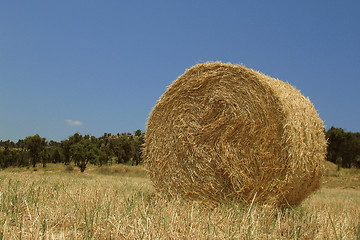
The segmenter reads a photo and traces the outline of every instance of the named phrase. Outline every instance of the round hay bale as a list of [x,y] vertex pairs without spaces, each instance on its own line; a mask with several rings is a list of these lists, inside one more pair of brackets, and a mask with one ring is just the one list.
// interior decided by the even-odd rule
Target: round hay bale
[[226,64],[219,62],[213,62],[195,65],[174,81],[162,96],[153,109],[148,120],[146,129],[144,153],[145,166],[156,189],[161,193],[167,196],[179,195],[190,199],[214,202],[220,202],[232,200],[246,202],[258,202],[280,206],[297,205],[312,192],[318,188],[323,170],[322,164],[326,154],[326,143],[323,124],[310,100],[290,85],[240,65]]

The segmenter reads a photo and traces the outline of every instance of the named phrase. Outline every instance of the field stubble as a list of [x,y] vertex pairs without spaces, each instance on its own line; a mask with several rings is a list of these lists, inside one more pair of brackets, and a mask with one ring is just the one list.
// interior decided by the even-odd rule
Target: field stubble
[[0,170],[0,238],[5,239],[360,239],[360,190],[356,187],[348,188],[332,187],[328,185],[306,199],[300,206],[293,209],[280,209],[255,205],[243,205],[236,203],[227,203],[212,208],[197,202],[177,199],[168,200],[158,197],[141,167],[109,167],[97,170],[93,168],[82,174],[77,171],[56,170],[58,166],[49,166],[54,169],[45,171],[40,168],[36,171],[28,170]]

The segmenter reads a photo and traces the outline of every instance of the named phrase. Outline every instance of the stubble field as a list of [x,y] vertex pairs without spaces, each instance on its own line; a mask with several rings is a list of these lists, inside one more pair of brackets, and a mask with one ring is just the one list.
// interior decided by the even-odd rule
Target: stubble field
[[236,203],[227,203],[214,207],[206,206],[196,202],[190,202],[179,199],[166,200],[157,196],[142,167],[115,166],[98,168],[90,167],[82,175],[76,168],[72,170],[61,165],[50,165],[46,168],[39,167],[36,172],[32,169],[9,169],[0,171],[0,239],[360,239],[360,179],[358,171],[343,170],[338,172],[332,168],[328,171],[322,188],[296,208],[280,209],[259,206],[255,204],[243,205]]

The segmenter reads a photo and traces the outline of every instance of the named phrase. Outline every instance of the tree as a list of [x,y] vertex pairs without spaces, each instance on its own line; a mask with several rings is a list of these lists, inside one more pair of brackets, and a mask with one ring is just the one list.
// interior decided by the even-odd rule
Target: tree
[[326,133],[326,137],[328,140],[328,144],[327,151],[328,153],[327,160],[332,162],[335,163],[339,162],[341,150],[343,148],[342,145],[344,141],[345,137],[345,133],[343,129],[339,128],[331,127]]
[[117,163],[123,163],[123,158],[125,154],[125,152],[123,148],[122,143],[120,138],[111,138],[109,142],[109,147],[112,153],[116,156],[117,160]]
[[61,143],[60,145],[62,149],[65,160],[64,159],[64,164],[66,165],[70,164],[72,156],[71,151],[72,144],[73,145],[78,143],[83,140],[83,136],[78,133],[73,134],[75,135],[69,137],[69,139],[61,141]]
[[135,131],[135,135],[136,137],[140,137],[142,135],[142,131],[139,129]]
[[25,146],[25,144],[24,140],[21,139],[20,138],[16,144],[16,147],[19,148],[21,148],[21,150],[24,150]]
[[339,166],[348,168],[352,166],[360,167],[360,163],[357,160],[357,156],[360,156],[360,133],[345,132],[342,128],[331,127],[326,133],[326,136],[328,140],[328,145],[327,152],[328,150],[327,160],[337,164]]
[[134,147],[135,145],[135,152],[134,157],[132,162],[132,166],[135,162],[135,165],[137,165],[141,162],[142,158],[142,153],[144,142],[144,134],[141,134],[141,135],[135,138]]
[[32,162],[33,167],[36,167],[36,163],[40,161],[42,151],[43,151],[46,145],[46,138],[42,138],[37,134],[33,136],[26,137],[24,141],[25,142],[25,146],[29,151],[31,156]]
[[9,167],[11,160],[10,162],[11,156],[11,154],[9,148],[9,144],[4,144],[4,151],[1,151],[0,154],[0,160],[1,168],[5,168]]
[[77,166],[79,167],[81,172],[84,172],[88,163],[90,162],[95,164],[100,152],[100,151],[96,144],[92,142],[89,138],[85,138],[80,141],[72,145],[70,151],[76,165]]
[[70,163],[71,159],[71,155],[70,151],[71,147],[71,142],[68,140],[65,140],[61,141],[61,148],[63,152],[64,158],[64,164],[67,165]]
[[53,152],[53,157],[52,155],[53,161],[54,163],[58,163],[61,162],[61,155],[59,150],[60,149],[56,147],[54,151]]
[[104,150],[100,150],[99,153],[98,160],[97,164],[100,166],[101,166],[108,163],[109,159],[108,156]]
[[43,167],[46,167],[46,163],[50,160],[50,155],[47,148],[45,146],[40,153],[40,157],[42,160]]

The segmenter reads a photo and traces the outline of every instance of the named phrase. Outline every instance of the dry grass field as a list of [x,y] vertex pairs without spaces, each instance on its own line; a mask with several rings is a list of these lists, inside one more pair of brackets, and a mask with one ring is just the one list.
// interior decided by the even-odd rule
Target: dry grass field
[[301,205],[293,209],[279,209],[251,204],[246,206],[235,203],[228,203],[213,207],[205,206],[199,203],[176,199],[168,200],[157,197],[147,176],[142,167],[115,166],[99,168],[90,166],[82,175],[77,168],[71,169],[61,165],[50,165],[46,168],[39,167],[36,171],[32,169],[8,169],[0,171],[0,239],[360,239],[360,173],[355,170],[346,170],[336,171],[336,167],[329,165],[327,175],[323,180],[323,187],[304,201]]

